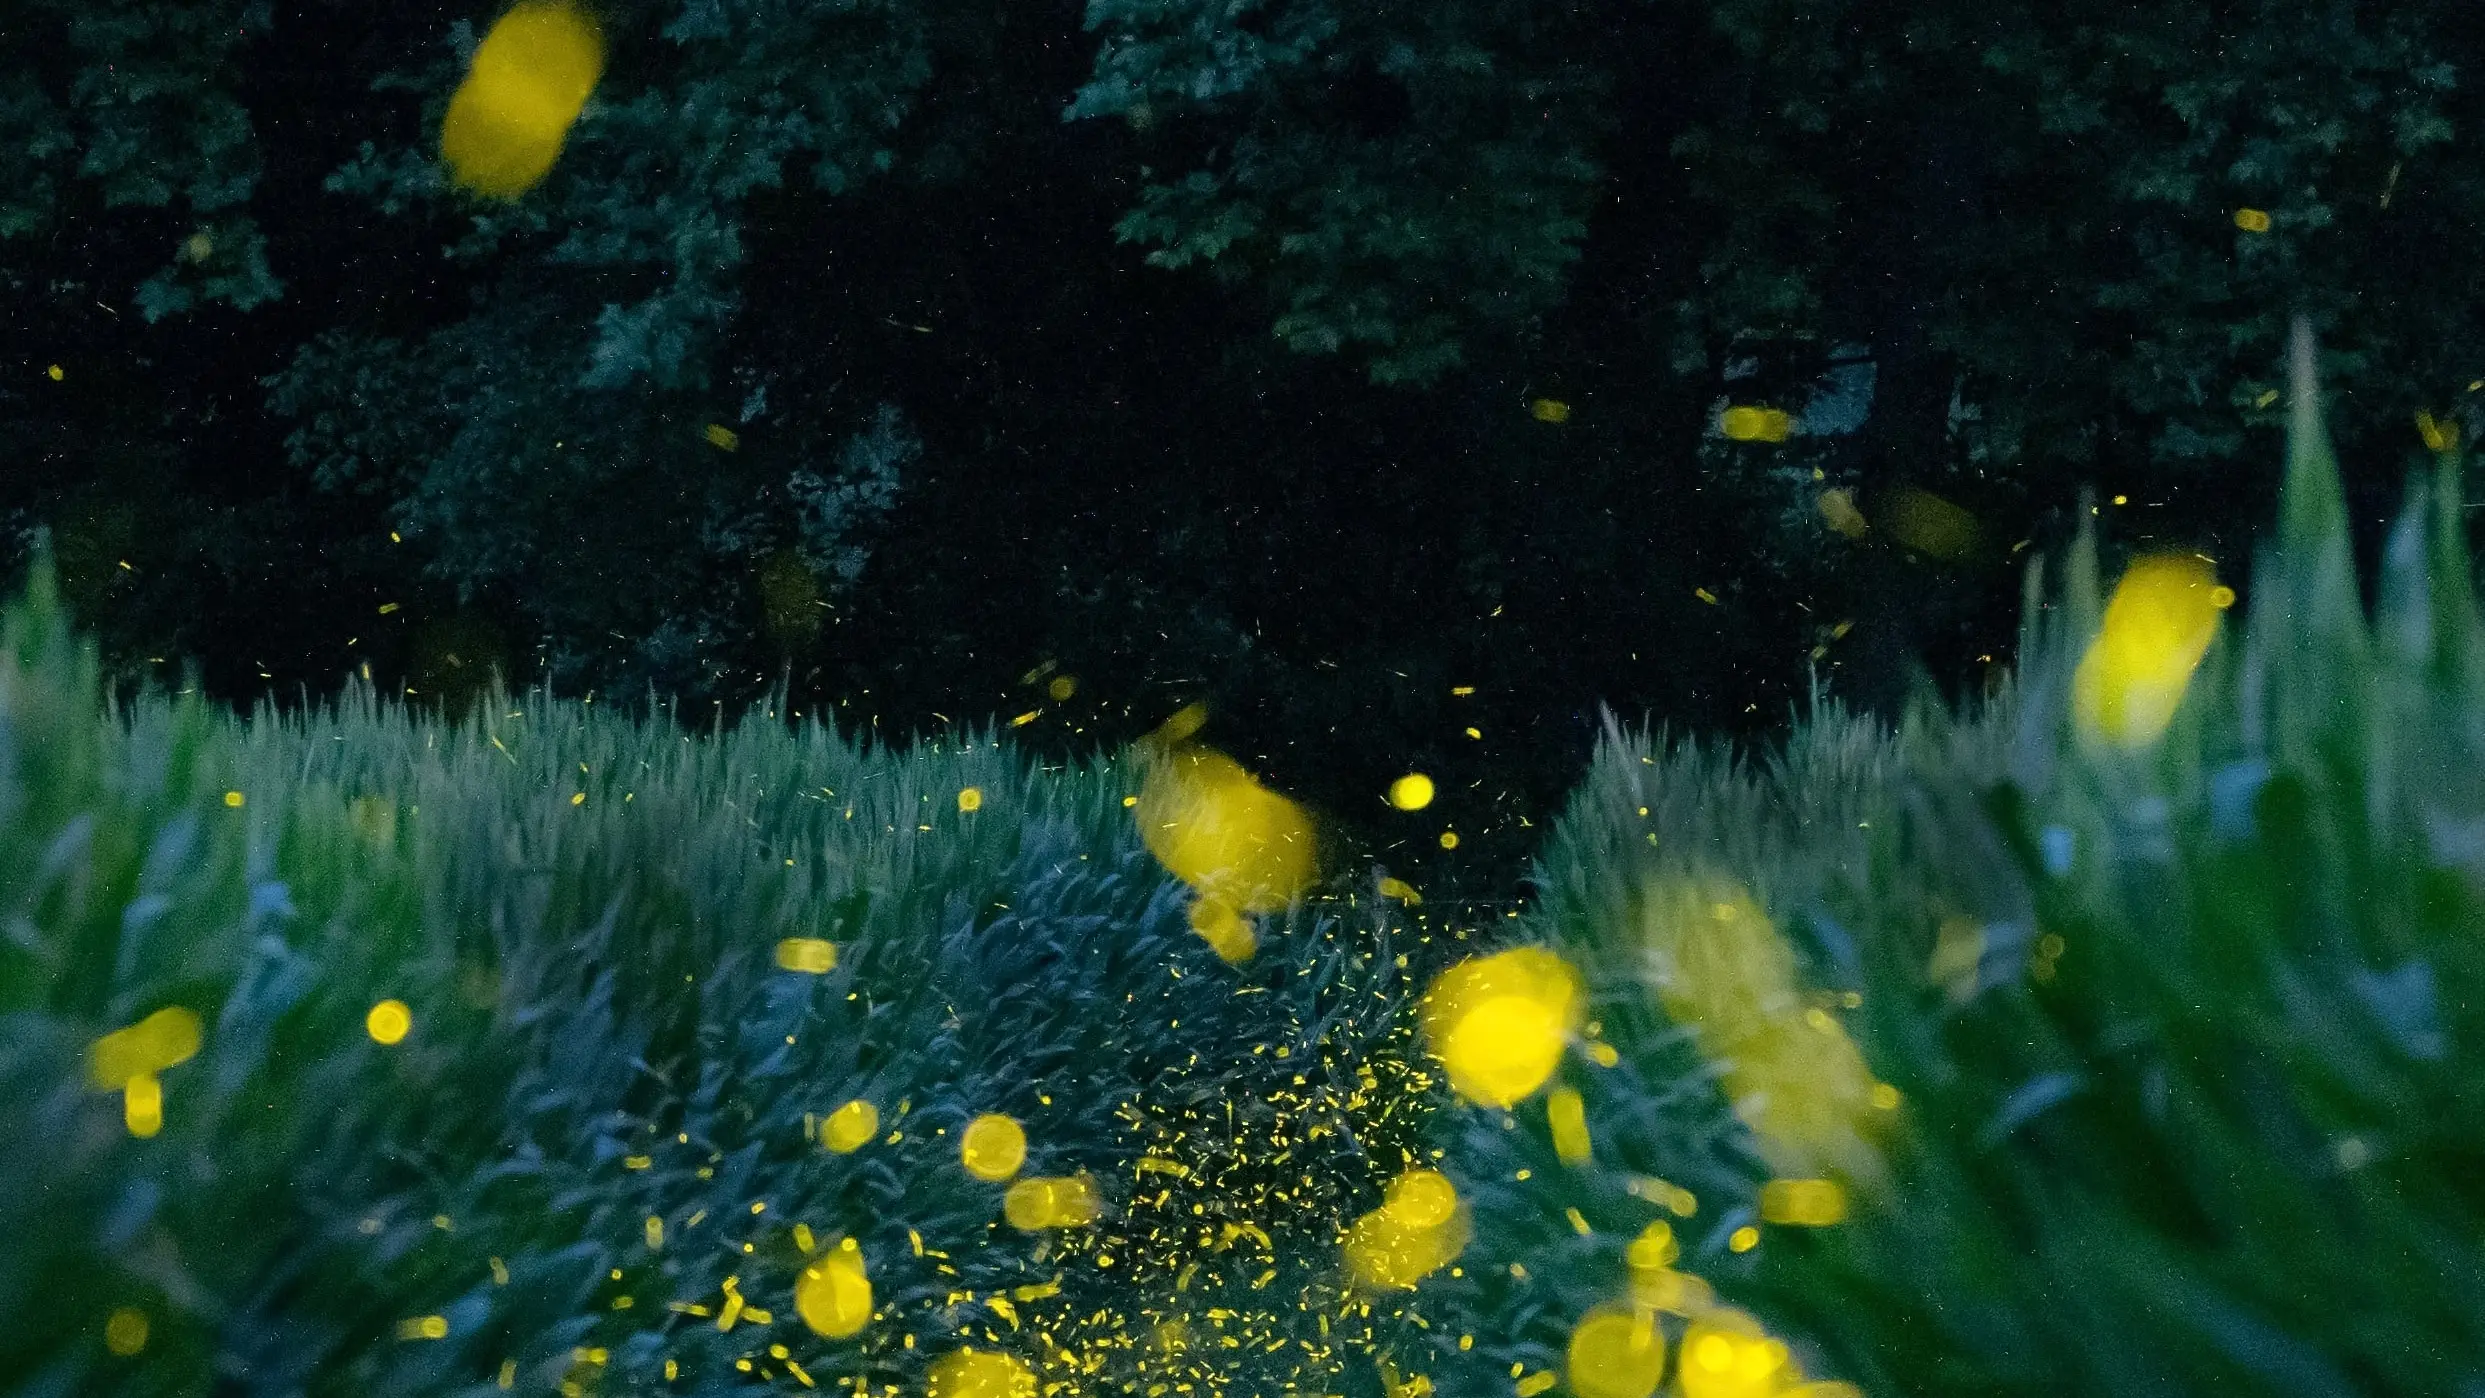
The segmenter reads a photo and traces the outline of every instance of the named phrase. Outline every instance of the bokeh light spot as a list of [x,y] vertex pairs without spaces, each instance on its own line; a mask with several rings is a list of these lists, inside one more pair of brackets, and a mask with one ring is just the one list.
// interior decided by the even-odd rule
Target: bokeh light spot
[[978,1116],[969,1123],[962,1135],[960,1150],[961,1163],[971,1176],[989,1182],[1000,1182],[1016,1174],[1024,1162],[1027,1144],[1024,1130],[1017,1121],[1007,1115],[992,1113]]
[[145,1349],[150,1333],[150,1321],[145,1311],[131,1307],[123,1307],[113,1311],[106,1320],[104,1334],[107,1349],[116,1356],[133,1356]]
[[796,1313],[813,1332],[828,1338],[846,1338],[861,1331],[873,1312],[873,1292],[861,1251],[853,1238],[845,1238],[828,1253],[807,1265],[797,1278],[794,1294]]
[[834,944],[824,939],[804,937],[791,937],[779,940],[775,949],[775,965],[784,970],[815,975],[826,974],[837,966],[837,954]]
[[1579,1398],[1651,1398],[1661,1380],[1665,1345],[1652,1313],[1604,1307],[1590,1312],[1574,1329],[1568,1345],[1565,1368],[1571,1390]]
[[370,1038],[381,1045],[394,1045],[402,1041],[411,1030],[411,1011],[403,1001],[391,998],[383,1000],[372,1006],[366,1016],[365,1029]]
[[1388,788],[1387,799],[1390,805],[1401,811],[1415,811],[1423,809],[1431,804],[1436,794],[1435,783],[1428,775],[1420,772],[1412,772],[1396,778]]
[[2073,678],[2073,712],[2077,728],[2087,736],[2127,750],[2146,748],[2164,735],[2216,633],[2220,608],[2212,566],[2195,554],[2167,554],[2135,560],[2118,583],[2106,607],[2100,632],[2080,661]]
[[510,199],[521,196],[547,176],[559,156],[569,132],[602,75],[603,47],[597,28],[584,14],[565,3],[527,0],[506,12],[493,26],[475,52],[469,72],[451,100],[442,128],[440,154],[453,183],[483,196]]
[[999,1352],[962,1348],[933,1363],[926,1375],[926,1398],[1037,1398],[1038,1384],[1033,1372],[1019,1359]]
[[880,1117],[877,1107],[868,1100],[854,1099],[843,1104],[828,1116],[821,1126],[821,1141],[830,1152],[841,1154],[851,1153],[871,1141],[878,1133]]
[[1462,963],[1440,976],[1426,997],[1422,1018],[1429,1045],[1448,1071],[1452,1088],[1469,1101],[1505,1109],[1541,1088],[1553,1072],[1582,1013],[1577,975],[1557,954],[1540,947],[1523,947]]

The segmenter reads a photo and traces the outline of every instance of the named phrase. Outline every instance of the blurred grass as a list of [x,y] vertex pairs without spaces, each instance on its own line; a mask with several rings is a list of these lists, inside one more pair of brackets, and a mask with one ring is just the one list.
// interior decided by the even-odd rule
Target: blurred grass
[[[1426,1117],[1426,1084],[1403,1047],[1401,960],[1433,935],[1374,898],[1329,894],[1263,925],[1263,953],[1239,971],[1222,965],[1186,925],[1186,894],[1144,851],[1124,804],[1136,778],[1113,761],[1041,772],[988,735],[892,753],[766,711],[706,735],[580,703],[490,693],[457,725],[417,718],[359,688],[332,709],[240,719],[188,698],[150,695],[105,716],[94,662],[41,570],[0,627],[0,1258],[0,1391],[22,1394],[390,1394],[917,1387],[928,1362],[962,1343],[1013,1351],[1047,1383],[1085,1390],[1209,1374],[1246,1388],[1325,1382],[1346,1360],[1311,1307],[1332,1283],[1334,1229],[1405,1163]],[[1109,1215],[1074,1234],[1025,1234],[1000,1223],[1002,1189],[959,1168],[959,1128],[988,1111],[1025,1124],[1029,1175],[1095,1174]],[[162,1134],[134,1139],[117,1094],[86,1083],[89,1044],[168,1005],[203,1017],[203,1049],[162,1073]],[[881,1312],[854,1340],[820,1340],[794,1317],[800,1224],[816,1247],[858,1239]],[[842,1156],[811,1139],[811,1124],[853,1097],[879,1106],[880,1141]],[[779,970],[776,943],[822,937],[838,949],[828,975]],[[384,1047],[363,1026],[384,998],[411,1008],[411,1034]],[[110,1352],[109,1318],[133,1310],[147,1321],[137,1354]],[[1219,1347],[1229,1320],[1283,1344]],[[729,1289],[754,1307],[721,1328]],[[1197,1318],[1194,1344],[1151,1344]]]
[[[1800,1371],[1886,1394],[2485,1392],[2485,899],[2485,660],[2455,451],[2412,480],[2369,613],[2359,594],[2337,474],[2320,424],[2309,342],[2300,338],[2282,518],[2252,571],[2247,620],[2223,629],[2164,737],[2131,753],[2076,730],[2070,677],[2104,612],[2098,545],[2088,537],[2054,570],[2031,570],[2019,674],[2001,695],[1961,713],[1925,704],[1888,729],[1825,706],[1776,750],[1743,761],[1712,745],[1614,728],[1546,848],[1522,937],[1555,946],[1583,969],[1612,1067],[1575,1055],[1556,1079],[1583,1094],[1596,1158],[1573,1168],[1552,1149],[1543,1100],[1463,1116],[1449,1166],[1478,1208],[1465,1274],[1438,1287],[1436,1327],[1397,1356],[1451,1394],[1508,1392],[1515,1374],[1561,1374],[1569,1330],[1594,1307],[1630,1297],[1625,1244],[1659,1218],[1683,1241],[1682,1263],[1785,1337]],[[1871,1154],[1822,1168],[1852,1199],[1850,1221],[1824,1228],[1764,1224],[1758,1189],[1788,1171],[1789,1143],[1755,1134],[1723,1085],[1772,1065],[1738,1061],[1713,1026],[1675,1023],[1658,1009],[1671,967],[1665,907],[1747,894],[1797,960],[1800,990],[1766,1013],[1855,1043],[1898,1105],[1860,1123]],[[1682,1216],[1649,1178],[1690,1190],[1697,1210]],[[1663,1324],[1677,1343],[1697,1305]],[[1781,1078],[1780,1097],[1826,1089]]]

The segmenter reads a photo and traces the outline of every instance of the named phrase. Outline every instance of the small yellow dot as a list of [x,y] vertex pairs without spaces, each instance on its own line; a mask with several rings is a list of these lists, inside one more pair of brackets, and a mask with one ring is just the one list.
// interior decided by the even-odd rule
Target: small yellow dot
[[381,1045],[394,1045],[402,1041],[411,1030],[411,1011],[404,1002],[392,998],[376,1003],[366,1015],[366,1030],[370,1038]]
[[2238,596],[2231,587],[2220,585],[2212,589],[2210,597],[2213,606],[2222,610],[2232,607]]
[[586,798],[583,792],[574,793],[570,801],[570,805],[577,806],[582,805]]
[[971,813],[979,810],[983,803],[984,797],[980,787],[969,786],[960,790],[956,797],[958,809],[963,813]]
[[2233,213],[2233,222],[2237,228],[2250,233],[2267,233],[2272,225],[2271,216],[2265,211],[2253,208],[2240,208]]
[[47,377],[54,382],[62,381],[65,377],[63,368],[57,364],[51,364],[46,371]]
[[125,1307],[113,1311],[106,1321],[104,1335],[107,1348],[114,1355],[126,1357],[135,1355],[145,1348],[150,1332],[150,1321],[145,1312],[135,1308]]
[[1729,1237],[1728,1245],[1731,1251],[1738,1253],[1746,1252],[1757,1246],[1760,1236],[1758,1229],[1748,1224],[1736,1229]]
[[229,808],[239,808],[245,805],[245,795],[237,790],[224,792],[223,803]]
[[1064,675],[1053,678],[1047,686],[1047,693],[1050,699],[1056,702],[1066,701],[1075,695],[1078,683],[1075,677]]
[[2112,503],[2117,506],[2125,506],[2128,502],[2128,495],[2118,494],[2112,497]]
[[1446,850],[1455,850],[1459,844],[1459,835],[1453,831],[1444,831],[1439,838],[1440,847]]

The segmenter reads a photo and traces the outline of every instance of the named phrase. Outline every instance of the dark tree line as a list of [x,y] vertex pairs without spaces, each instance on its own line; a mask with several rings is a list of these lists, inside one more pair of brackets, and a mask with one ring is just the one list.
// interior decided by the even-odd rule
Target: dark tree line
[[[17,557],[44,531],[78,611],[124,676],[198,668],[221,696],[325,689],[354,667],[455,705],[492,669],[581,691],[738,705],[772,685],[894,736],[1035,711],[1022,733],[1061,753],[1122,739],[1206,695],[1227,745],[1413,857],[1448,826],[1488,848],[1568,787],[1602,704],[1728,732],[1773,726],[1812,686],[1878,705],[1923,682],[1967,686],[2008,658],[2018,558],[2061,538],[2089,488],[2124,541],[2203,548],[2235,576],[2273,488],[2280,328],[2301,309],[2322,329],[2360,518],[2380,518],[2426,412],[2457,422],[2485,368],[2468,244],[2485,204],[2476,142],[2485,23],[2456,5],[2216,3],[1330,3],[608,0],[604,77],[550,179],[509,204],[454,191],[434,159],[441,115],[490,7],[25,0],[0,16],[0,289],[14,333],[0,400],[0,513]],[[1421,825],[1380,813],[1374,792],[1409,765],[1445,779]],[[1779,407],[1799,425],[1785,442],[1728,440],[1720,408]],[[1924,497],[1963,508],[1974,529],[1929,549],[1904,523]],[[1860,539],[1831,527],[1830,490],[1871,525]]]

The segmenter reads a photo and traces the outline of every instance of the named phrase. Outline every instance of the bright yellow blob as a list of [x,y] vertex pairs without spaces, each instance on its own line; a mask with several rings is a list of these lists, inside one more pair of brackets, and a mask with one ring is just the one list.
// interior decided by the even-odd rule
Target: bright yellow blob
[[834,969],[837,963],[836,948],[831,942],[820,938],[794,937],[779,940],[775,948],[775,960],[778,967],[785,970],[809,974],[825,974]]
[[188,1060],[197,1053],[203,1040],[200,1016],[186,1007],[172,1006],[155,1012],[135,1024],[102,1036],[89,1048],[88,1063],[89,1084],[99,1090],[120,1090],[133,1078],[152,1075]]
[[1055,702],[1064,702],[1072,698],[1077,691],[1078,681],[1074,676],[1060,675],[1050,680],[1047,686],[1048,697]]
[[2152,556],[2134,562],[2117,585],[2107,605],[2100,633],[2082,658],[2073,679],[2073,710],[2076,727],[2086,736],[2130,751],[2148,747],[2165,733],[2218,629],[2219,592],[2211,566],[2195,554]]
[[971,1176],[989,1182],[1000,1182],[1016,1174],[1024,1162],[1027,1142],[1023,1128],[1009,1116],[993,1113],[974,1117],[962,1134],[960,1150],[961,1162]]
[[1530,405],[1531,415],[1538,421],[1553,424],[1567,423],[1571,415],[1570,405],[1564,401],[1548,398],[1536,398]]
[[1393,1223],[1411,1230],[1422,1230],[1442,1227],[1451,1221],[1458,1207],[1459,1201],[1454,1184],[1440,1172],[1426,1169],[1406,1171],[1385,1186],[1382,1210]]
[[873,1309],[873,1294],[864,1259],[854,1239],[846,1238],[835,1248],[806,1266],[797,1278],[794,1292],[795,1310],[806,1326],[827,1338],[846,1338],[859,1332],[870,1319]]
[[970,813],[980,810],[984,801],[984,795],[980,788],[970,786],[960,790],[956,797],[958,810],[963,813]]
[[1449,1179],[1432,1170],[1412,1170],[1400,1176],[1385,1189],[1383,1206],[1359,1218],[1346,1233],[1341,1247],[1351,1275],[1359,1284],[1382,1290],[1412,1289],[1424,1277],[1454,1261],[1469,1239],[1470,1223]]
[[1469,1101],[1505,1109],[1538,1090],[1551,1076],[1582,1014],[1578,976],[1558,955],[1541,947],[1523,947],[1462,963],[1443,973],[1428,993],[1421,1017],[1432,1052],[1447,1068],[1452,1088]]
[[1665,1345],[1652,1313],[1605,1307],[1590,1312],[1573,1330],[1567,1350],[1566,1373],[1572,1393],[1579,1398],[1652,1398],[1662,1376]]
[[1021,1361],[1005,1353],[962,1348],[933,1363],[926,1375],[926,1398],[1037,1398],[1038,1386],[1034,1373]]
[[1412,885],[1401,879],[1385,876],[1378,882],[1378,892],[1384,897],[1412,906],[1419,906],[1422,901],[1420,894]]
[[1791,947],[1745,890],[1728,880],[1689,879],[1652,888],[1642,905],[1647,966],[1661,1007],[1677,1023],[1694,1032],[1700,1051],[1719,1067],[1721,1083],[1737,1116],[1754,1131],[1762,1154],[1782,1176],[1811,1177],[1834,1172],[1849,1179],[1877,1177],[1880,1154],[1864,1136],[1875,1081],[1835,1015],[1808,1005]]
[[106,1320],[104,1334],[107,1349],[116,1356],[133,1356],[145,1349],[150,1333],[150,1321],[145,1311],[124,1306],[112,1312]]
[[1025,1231],[1078,1227],[1094,1221],[1102,1212],[1102,1200],[1091,1178],[1084,1175],[1064,1177],[1032,1177],[1014,1182],[1004,1196],[1004,1216],[1012,1226]]
[[1195,900],[1189,909],[1188,918],[1191,927],[1223,961],[1236,965],[1247,960],[1256,952],[1257,938],[1252,924],[1232,908],[1220,901],[1204,896]]
[[737,432],[720,424],[708,424],[703,430],[703,437],[709,444],[723,451],[732,452],[738,449],[739,437]]
[[223,803],[226,807],[237,809],[243,807],[246,803],[246,798],[243,792],[236,790],[224,792]]
[[1588,1163],[1592,1156],[1592,1145],[1582,1097],[1575,1089],[1561,1086],[1548,1095],[1547,1114],[1549,1131],[1558,1156],[1566,1164],[1576,1166]]
[[51,381],[60,382],[66,377],[62,366],[55,364],[47,366],[46,375]]
[[394,1045],[402,1041],[411,1030],[411,1011],[403,1001],[392,998],[383,1000],[372,1006],[366,1016],[365,1027],[370,1038],[381,1045]]
[[1721,1309],[1703,1316],[1690,1326],[1682,1341],[1677,1377],[1684,1398],[1772,1398],[1802,1379],[1784,1343],[1766,1335],[1751,1318],[1739,1312]]
[[1401,811],[1414,811],[1423,809],[1431,804],[1436,794],[1435,782],[1425,773],[1416,772],[1404,775],[1394,780],[1388,789],[1387,798],[1390,805]]
[[499,18],[476,50],[467,77],[452,98],[441,132],[441,156],[453,183],[487,197],[513,199],[527,192],[548,174],[560,154],[567,135],[600,78],[604,51],[600,35],[589,17],[559,0],[524,0]]
[[842,1154],[850,1153],[869,1143],[877,1134],[880,1120],[879,1113],[874,1103],[860,1099],[847,1101],[830,1114],[821,1125],[821,1141],[830,1152]]
[[2233,222],[2238,229],[2255,234],[2267,233],[2272,226],[2271,216],[2265,211],[2249,207],[2237,209],[2233,215]]
[[1309,886],[1315,874],[1314,840],[1309,820],[1292,802],[1261,785],[1231,759],[1204,747],[1181,747],[1150,759],[1134,814],[1143,841],[1164,867],[1199,893],[1243,914],[1271,913],[1287,906]]
[[1762,1219],[1773,1224],[1819,1227],[1837,1224],[1848,1216],[1847,1192],[1836,1181],[1825,1179],[1773,1180],[1764,1185],[1759,1200]]
[[1738,441],[1778,443],[1786,441],[1792,435],[1794,423],[1791,415],[1780,409],[1749,406],[1728,407],[1720,418],[1720,430],[1730,439]]
[[135,1138],[148,1139],[159,1133],[163,1123],[161,1082],[152,1073],[136,1075],[128,1079],[123,1087],[126,1130]]

